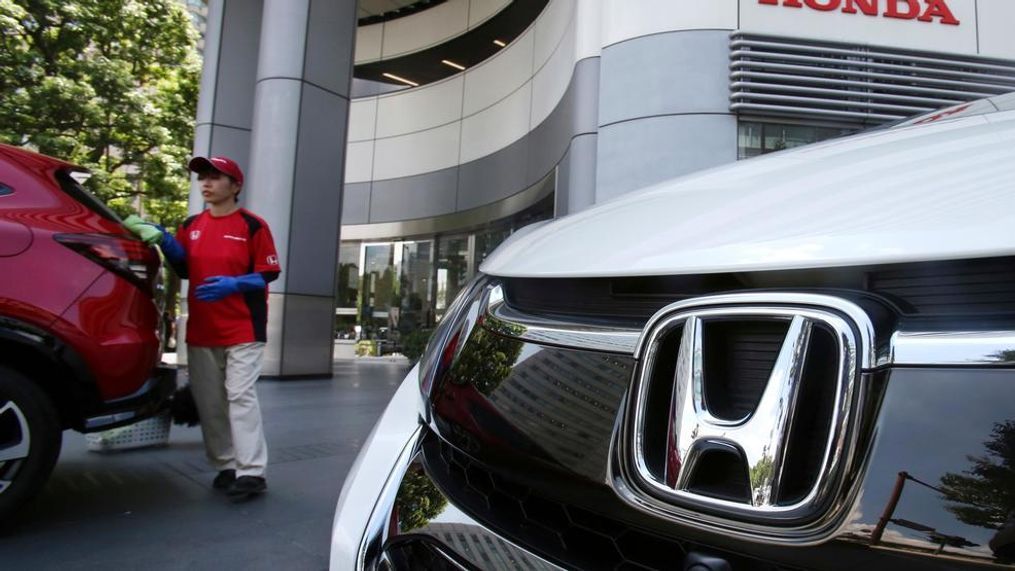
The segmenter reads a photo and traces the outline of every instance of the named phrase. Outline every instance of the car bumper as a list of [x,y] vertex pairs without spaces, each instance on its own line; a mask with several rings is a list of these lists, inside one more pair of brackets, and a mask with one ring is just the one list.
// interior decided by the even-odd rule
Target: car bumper
[[369,436],[347,477],[340,496],[333,525],[330,568],[335,571],[412,568],[461,569],[488,569],[509,568],[541,570],[555,570],[560,568],[513,544],[466,513],[444,494],[424,469],[420,447],[426,430],[419,422],[419,395],[417,373],[415,367],[406,378]]
[[133,394],[117,399],[102,402],[83,422],[82,432],[95,432],[130,424],[152,416],[166,408],[176,388],[176,368],[158,366],[142,386]]

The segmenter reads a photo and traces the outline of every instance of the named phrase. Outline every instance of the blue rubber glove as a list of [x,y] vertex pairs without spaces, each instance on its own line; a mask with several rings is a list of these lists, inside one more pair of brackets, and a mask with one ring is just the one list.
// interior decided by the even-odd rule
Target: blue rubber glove
[[209,302],[217,301],[236,293],[261,290],[267,288],[263,277],[259,272],[238,276],[212,276],[205,279],[204,283],[196,288],[195,297],[199,300]]

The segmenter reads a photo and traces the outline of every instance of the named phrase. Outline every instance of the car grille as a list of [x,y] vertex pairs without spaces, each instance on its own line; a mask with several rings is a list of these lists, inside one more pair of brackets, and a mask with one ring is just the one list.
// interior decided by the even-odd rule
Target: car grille
[[638,528],[565,501],[540,494],[537,490],[488,468],[430,433],[423,445],[424,460],[428,473],[461,509],[510,540],[566,568],[622,570],[679,569],[688,552],[702,552],[726,559],[736,570],[778,571],[790,568],[736,554],[728,553],[688,541],[678,540]]
[[765,290],[827,292],[834,294],[873,296],[894,307],[900,315],[925,317],[1002,316],[1015,320],[1015,256],[955,261],[927,262],[859,267],[695,275],[609,278],[511,278],[503,280],[508,303],[516,310],[535,315],[578,316],[584,321],[602,320],[613,324],[642,325],[655,313],[671,303],[701,296],[746,291],[759,292]]

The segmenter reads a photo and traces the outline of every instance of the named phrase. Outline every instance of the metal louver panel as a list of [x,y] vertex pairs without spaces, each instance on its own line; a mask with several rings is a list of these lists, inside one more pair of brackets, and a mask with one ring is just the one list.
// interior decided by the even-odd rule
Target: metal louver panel
[[914,51],[902,49],[772,37],[740,32],[731,34],[730,55],[731,112],[828,119],[867,124],[880,124],[964,102],[1015,90],[1015,61]]

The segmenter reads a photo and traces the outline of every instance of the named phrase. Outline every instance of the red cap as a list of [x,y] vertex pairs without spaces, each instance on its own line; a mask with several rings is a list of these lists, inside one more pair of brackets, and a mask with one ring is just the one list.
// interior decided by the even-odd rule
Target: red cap
[[244,176],[242,171],[235,161],[226,157],[215,156],[207,158],[203,157],[195,157],[189,162],[188,167],[191,171],[199,174],[211,170],[217,171],[227,175],[234,179],[238,185],[243,186]]

